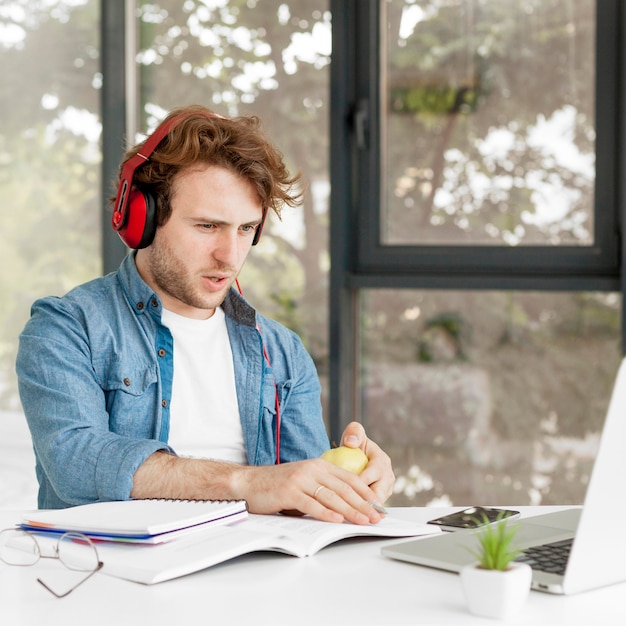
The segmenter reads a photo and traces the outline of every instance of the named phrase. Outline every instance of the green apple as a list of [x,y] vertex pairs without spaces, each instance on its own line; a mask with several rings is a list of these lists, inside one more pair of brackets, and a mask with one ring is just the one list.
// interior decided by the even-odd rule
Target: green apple
[[364,470],[368,463],[368,458],[364,452],[359,448],[352,448],[345,446],[339,446],[325,451],[320,457],[333,464],[356,474],[360,474]]

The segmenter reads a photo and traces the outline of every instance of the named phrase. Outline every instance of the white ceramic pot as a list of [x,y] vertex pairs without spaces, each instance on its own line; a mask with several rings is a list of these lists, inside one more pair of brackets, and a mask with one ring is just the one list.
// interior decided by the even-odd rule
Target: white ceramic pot
[[508,570],[502,571],[484,569],[475,564],[465,566],[460,573],[462,583],[469,611],[475,615],[503,619],[513,615],[521,610],[529,595],[532,573],[530,566],[524,563],[512,563]]

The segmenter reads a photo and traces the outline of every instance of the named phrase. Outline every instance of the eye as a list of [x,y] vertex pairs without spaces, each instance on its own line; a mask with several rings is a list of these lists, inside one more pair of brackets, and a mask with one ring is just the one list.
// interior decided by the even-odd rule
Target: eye
[[260,226],[257,222],[253,224],[247,224],[240,226],[240,231],[245,235],[254,235],[257,231]]

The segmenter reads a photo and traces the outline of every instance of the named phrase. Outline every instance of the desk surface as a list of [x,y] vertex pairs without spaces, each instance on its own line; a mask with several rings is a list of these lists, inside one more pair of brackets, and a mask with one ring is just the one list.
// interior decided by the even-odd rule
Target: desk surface
[[[277,553],[247,555],[185,577],[151,586],[146,586],[98,574],[65,598],[57,599],[35,582],[38,575],[53,584],[65,573],[57,561],[42,561],[34,567],[13,567],[0,563],[0,622],[12,626],[39,626],[44,623],[85,626],[143,624],[154,626],[177,624],[284,624],[333,626],[338,624],[379,625],[465,625],[498,624],[493,620],[477,618],[467,611],[458,575],[386,559],[379,552],[383,544],[405,540],[358,539],[346,541],[326,548],[314,556],[302,559]],[[531,592],[529,601],[520,614],[506,623],[558,626],[626,625],[625,583],[603,589],[567,597]],[[393,508],[390,514],[422,522],[453,510],[448,508]],[[10,527],[21,518],[18,512],[0,511],[0,528]],[[520,507],[524,516],[563,507]]]

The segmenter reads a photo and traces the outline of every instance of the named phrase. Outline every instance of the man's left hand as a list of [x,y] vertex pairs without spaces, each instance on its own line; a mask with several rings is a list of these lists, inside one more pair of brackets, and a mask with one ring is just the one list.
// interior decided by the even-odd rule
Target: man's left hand
[[368,458],[368,465],[359,475],[376,494],[379,499],[378,504],[383,504],[392,493],[395,479],[390,457],[373,441],[367,437],[364,427],[358,422],[351,422],[344,430],[341,441],[341,445],[353,448],[361,448]]

